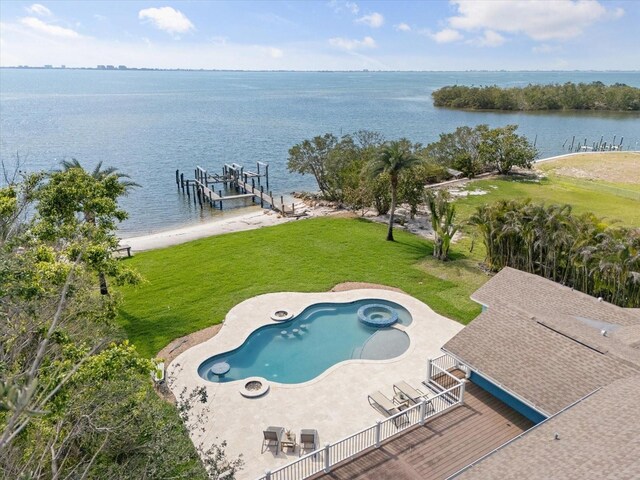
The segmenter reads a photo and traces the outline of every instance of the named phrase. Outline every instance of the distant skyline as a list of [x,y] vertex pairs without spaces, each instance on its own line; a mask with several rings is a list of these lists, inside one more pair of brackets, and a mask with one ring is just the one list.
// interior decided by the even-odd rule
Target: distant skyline
[[250,70],[640,70],[640,43],[637,30],[640,23],[640,2],[583,0],[513,1],[458,0],[423,2],[345,1],[250,1],[218,2],[192,1],[66,1],[32,2],[4,0],[0,3],[0,66],[41,66],[94,67],[107,64],[143,68],[226,69]]

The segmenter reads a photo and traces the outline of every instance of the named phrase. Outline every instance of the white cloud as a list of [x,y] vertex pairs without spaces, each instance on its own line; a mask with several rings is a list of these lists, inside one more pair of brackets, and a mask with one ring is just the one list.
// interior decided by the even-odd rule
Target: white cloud
[[283,57],[284,53],[281,49],[274,47],[264,47],[266,52],[270,57],[275,59]]
[[79,33],[71,29],[62,27],[56,25],[48,24],[37,18],[33,17],[25,17],[20,20],[21,24],[37,32],[56,37],[72,39],[81,37]]
[[462,34],[456,30],[448,28],[446,28],[438,32],[432,34],[430,33],[428,34],[435,42],[440,44],[444,43],[448,43],[461,40],[464,38]]
[[[68,67],[94,67],[98,64],[126,65],[130,67],[173,68],[236,69],[277,70],[302,65],[311,70],[317,61],[329,69],[337,67],[344,68],[357,61],[351,56],[340,55],[335,51],[333,56],[320,52],[316,55],[309,55],[308,48],[298,48],[290,46],[277,48],[273,45],[222,43],[215,44],[211,42],[185,44],[173,41],[168,37],[162,41],[145,38],[135,39],[131,38],[114,41],[87,36],[80,36],[81,42],[73,38],[57,38],[53,41],[43,41],[43,35],[19,22],[10,23],[0,22],[0,43],[2,47],[0,66],[28,65],[39,66],[46,64],[64,64]],[[370,68],[362,64],[358,68]],[[336,64],[332,65],[333,60],[337,60]]]
[[25,8],[25,10],[29,13],[40,16],[51,16],[52,12],[46,7],[40,4],[37,4],[37,3]]
[[[496,44],[500,40],[495,36],[498,32],[515,33],[522,33],[535,40],[542,41],[567,39],[578,36],[590,25],[604,18],[622,14],[617,11],[608,12],[606,8],[596,0],[557,0],[553,1],[527,0],[495,1],[489,0],[450,0],[458,11],[456,15],[448,19],[449,24],[452,28],[468,31],[485,30],[484,40]],[[493,32],[487,37],[486,31]]]
[[[615,47],[596,38],[588,49],[593,55],[536,55],[530,52],[532,45],[526,44],[509,61],[491,51],[468,48],[453,55],[445,48],[434,48],[425,56],[423,44],[419,50],[386,51],[373,48],[348,51],[330,46],[328,40],[267,45],[252,45],[236,43],[232,40],[214,42],[210,37],[198,42],[175,42],[167,35],[151,40],[124,36],[116,41],[108,38],[98,38],[82,35],[80,39],[48,37],[16,21],[7,23],[3,18],[0,23],[1,66],[58,64],[65,64],[69,67],[95,66],[99,64],[126,65],[130,67],[250,70],[378,70],[464,70],[468,69],[557,70],[623,70],[637,64],[637,51],[624,46],[631,36],[622,29]],[[283,57],[274,58],[275,51],[269,53],[269,47],[283,49]],[[465,35],[466,39],[482,35],[482,30],[475,35]],[[414,33],[427,35],[411,25]],[[618,54],[610,56],[611,48],[615,48]],[[516,48],[519,42],[513,42]]]
[[229,43],[229,38],[230,37],[218,35],[220,36],[215,36],[211,37],[211,43],[218,45],[225,45]]
[[359,13],[359,7],[357,3],[347,1],[345,4],[345,6],[351,13],[355,15]]
[[346,10],[352,14],[357,15],[360,10],[359,6],[356,2],[348,1],[344,2],[336,0],[329,0],[326,5],[331,8],[336,13],[340,13]]
[[501,45],[505,43],[506,39],[500,34],[492,30],[486,30],[481,38],[479,37],[471,41],[472,44],[483,47],[496,47]]
[[365,15],[355,20],[357,24],[358,23],[364,24],[368,26],[373,28],[377,28],[381,27],[384,23],[384,18],[382,14],[375,12],[368,15]]
[[538,54],[544,54],[556,52],[562,49],[559,46],[555,45],[544,44],[540,44],[540,45],[535,46],[532,48],[532,52]]
[[330,45],[334,47],[349,51],[359,50],[360,49],[375,48],[376,44],[375,40],[371,36],[366,36],[361,40],[344,38],[342,37],[336,37],[329,39]]
[[411,27],[407,24],[405,23],[402,23],[395,25],[394,28],[399,31],[403,31],[406,32],[411,31]]
[[195,29],[193,23],[182,12],[171,7],[163,7],[159,8],[148,8],[139,11],[138,18],[141,20],[145,20],[150,22],[157,28],[171,34],[184,33]]

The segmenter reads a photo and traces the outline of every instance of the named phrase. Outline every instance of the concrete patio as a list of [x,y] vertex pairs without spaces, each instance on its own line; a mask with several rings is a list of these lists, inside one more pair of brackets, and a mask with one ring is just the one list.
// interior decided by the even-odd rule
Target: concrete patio
[[[404,380],[417,387],[425,377],[427,358],[440,356],[440,347],[464,327],[460,324],[435,313],[425,304],[406,294],[380,289],[361,289],[341,292],[309,293],[279,293],[262,295],[242,302],[230,310],[219,333],[211,339],[184,352],[168,366],[168,375],[172,378],[171,387],[177,397],[182,390],[204,386],[208,394],[208,405],[197,407],[205,409],[202,422],[190,432],[194,443],[206,446],[227,440],[227,455],[232,458],[242,454],[246,465],[236,478],[251,479],[298,458],[298,450],[285,449],[285,452],[275,452],[273,447],[261,454],[262,431],[270,425],[281,426],[299,436],[300,429],[317,429],[321,445],[338,440],[370,425],[383,417],[367,403],[367,394],[379,390],[391,398],[393,382]],[[210,356],[237,348],[258,327],[273,323],[270,317],[274,311],[282,309],[297,314],[309,305],[322,302],[350,302],[364,298],[382,299],[398,303],[407,309],[413,317],[412,324],[404,329],[410,338],[410,346],[404,354],[391,360],[350,360],[337,364],[309,382],[288,385],[270,382],[270,390],[265,396],[255,399],[244,398],[239,392],[242,381],[215,383],[204,380],[197,373],[198,366]]]

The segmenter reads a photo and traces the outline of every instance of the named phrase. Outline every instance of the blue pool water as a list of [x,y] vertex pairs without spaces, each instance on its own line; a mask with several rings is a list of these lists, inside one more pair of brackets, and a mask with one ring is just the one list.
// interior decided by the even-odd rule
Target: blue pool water
[[[209,358],[200,365],[198,372],[202,378],[215,382],[228,382],[256,376],[275,382],[289,384],[306,382],[316,377],[332,366],[345,360],[361,358],[379,360],[393,358],[403,353],[409,346],[408,334],[392,327],[380,328],[371,327],[358,320],[357,309],[368,304],[382,304],[395,309],[398,314],[398,323],[405,326],[410,325],[412,318],[408,311],[399,305],[385,300],[364,299],[350,303],[324,303],[312,305],[291,320],[262,327],[253,332],[239,348]],[[231,368],[226,374],[219,376],[210,372],[213,365],[222,362],[228,363]]]

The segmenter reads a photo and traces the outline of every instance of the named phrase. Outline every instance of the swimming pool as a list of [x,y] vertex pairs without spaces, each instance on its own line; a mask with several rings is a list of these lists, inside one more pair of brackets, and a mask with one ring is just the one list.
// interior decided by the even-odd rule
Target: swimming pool
[[[274,382],[286,384],[302,383],[313,379],[335,364],[352,359],[384,360],[397,357],[406,351],[409,346],[409,337],[404,331],[391,327],[378,328],[358,320],[358,309],[370,304],[382,305],[393,308],[398,314],[398,323],[407,327],[413,320],[405,308],[393,302],[377,299],[362,299],[351,303],[318,303],[308,307],[291,320],[261,327],[253,332],[238,349],[211,356],[199,366],[198,373],[202,378],[214,382],[228,382],[258,376]],[[220,376],[211,371],[213,366],[225,362],[230,366],[229,370]]]

